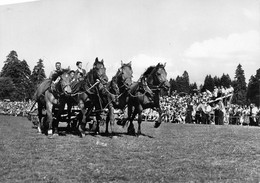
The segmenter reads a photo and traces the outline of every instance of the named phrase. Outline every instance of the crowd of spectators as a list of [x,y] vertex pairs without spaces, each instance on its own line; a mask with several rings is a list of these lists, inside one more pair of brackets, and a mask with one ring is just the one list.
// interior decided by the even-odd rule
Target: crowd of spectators
[[3,100],[4,101],[0,101],[0,114],[3,115],[20,116],[26,117],[32,106],[33,106],[34,102],[30,100],[29,101],[19,102],[15,101]]
[[[253,104],[247,105],[243,105],[231,104],[231,100],[233,95],[233,88],[215,87],[213,93],[207,90],[204,92],[196,92],[191,95],[185,94],[177,94],[177,92],[170,96],[161,97],[161,101],[162,117],[163,121],[167,122],[176,123],[185,123],[208,124],[214,124],[218,125],[229,124],[252,125],[256,126],[260,125],[260,109]],[[145,120],[158,120],[159,114],[153,110],[148,109],[143,112]]]
[[[160,104],[162,111],[162,119],[164,122],[179,123],[213,124],[220,125],[226,124],[253,125],[260,126],[260,109],[253,104],[247,105],[243,105],[231,104],[231,100],[233,95],[233,88],[215,87],[213,93],[207,90],[204,92],[195,92],[190,95],[182,93],[182,94],[175,92],[171,96],[167,96],[161,97]],[[31,100],[23,102],[13,102],[6,100],[0,102],[0,114],[4,115],[21,116],[26,117],[35,103]],[[158,119],[159,115],[155,110],[150,109],[146,109],[143,113],[144,120],[150,121],[154,121]]]

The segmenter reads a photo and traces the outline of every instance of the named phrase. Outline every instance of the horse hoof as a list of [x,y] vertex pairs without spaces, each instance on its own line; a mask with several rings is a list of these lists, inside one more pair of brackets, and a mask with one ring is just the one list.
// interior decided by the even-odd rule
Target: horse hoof
[[85,137],[86,136],[85,133],[80,133],[79,136],[81,138]]
[[156,121],[154,125],[154,128],[157,128],[162,124]]
[[47,134],[50,135],[54,134],[53,133],[53,131],[52,130],[48,130]]

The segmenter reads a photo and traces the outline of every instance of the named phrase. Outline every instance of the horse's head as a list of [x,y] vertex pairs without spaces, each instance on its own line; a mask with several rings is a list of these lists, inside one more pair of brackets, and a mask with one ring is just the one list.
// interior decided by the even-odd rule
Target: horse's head
[[98,59],[99,58],[96,58],[94,63],[93,66],[93,71],[94,79],[98,80],[102,83],[100,84],[106,85],[108,81],[108,78],[106,74],[106,67],[105,69],[103,58],[100,62]]
[[127,63],[123,63],[121,60],[121,65],[120,69],[119,69],[117,74],[119,79],[119,83],[120,85],[124,85],[127,89],[128,88],[130,87],[132,83],[133,71],[131,66],[131,62]]
[[61,93],[70,94],[71,94],[72,91],[70,85],[70,79],[69,70],[63,70],[62,72],[61,70],[60,77],[60,85]]
[[168,91],[170,87],[170,84],[168,80],[167,79],[167,73],[165,69],[165,64],[158,63],[157,66],[152,66],[148,68],[144,75],[146,74],[147,82],[149,84],[156,87],[166,89],[164,90]]

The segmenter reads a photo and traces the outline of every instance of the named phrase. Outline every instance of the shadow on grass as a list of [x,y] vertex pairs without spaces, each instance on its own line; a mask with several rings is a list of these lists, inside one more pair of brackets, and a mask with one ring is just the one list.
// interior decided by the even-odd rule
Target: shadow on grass
[[90,132],[89,135],[96,136],[100,136],[112,138],[115,137],[120,137],[127,136],[138,137],[142,136],[150,138],[154,138],[154,137],[149,135],[143,134],[143,133],[139,135],[133,134],[129,134],[126,132],[115,132],[107,134],[108,133],[103,132],[98,134]]
[[[92,131],[89,129],[88,128],[86,132],[85,130],[85,135],[87,136],[89,135],[94,137],[98,137],[99,136],[111,138],[116,137],[130,136],[137,137],[141,137],[141,136],[150,138],[154,138],[153,136],[141,133],[140,135],[134,134],[130,134],[126,132],[117,132],[107,133],[103,132],[99,133],[98,134],[93,131]],[[59,136],[73,135],[81,137],[80,136],[80,132],[78,130],[74,129],[70,129],[66,127],[59,127]]]

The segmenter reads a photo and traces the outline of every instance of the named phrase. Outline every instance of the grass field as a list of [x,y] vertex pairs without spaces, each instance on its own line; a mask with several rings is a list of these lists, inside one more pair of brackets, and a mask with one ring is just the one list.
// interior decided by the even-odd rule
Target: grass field
[[43,135],[37,134],[36,129],[32,129],[32,123],[25,118],[19,117],[0,116],[0,182],[103,182],[260,182],[260,127],[234,126],[197,125],[189,124],[163,124],[157,129],[153,129],[153,123],[145,122],[142,125],[142,131],[146,136],[135,137],[126,135],[126,130],[118,126],[114,126],[115,135],[108,137],[100,135],[96,136],[88,135],[83,138],[69,134],[51,138]]

